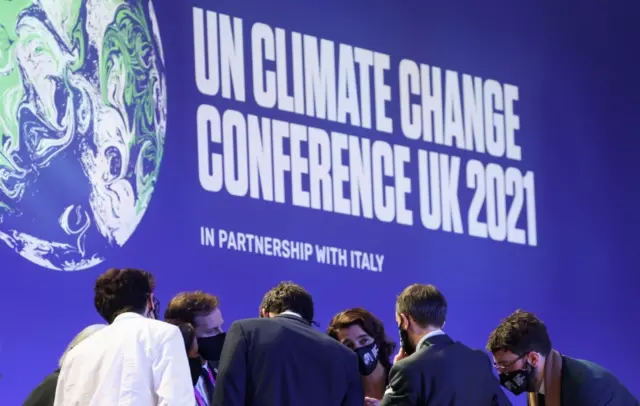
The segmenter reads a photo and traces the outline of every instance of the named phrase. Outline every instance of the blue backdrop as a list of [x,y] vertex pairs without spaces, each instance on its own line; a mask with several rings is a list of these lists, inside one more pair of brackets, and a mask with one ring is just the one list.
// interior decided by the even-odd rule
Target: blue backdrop
[[519,307],[534,311],[547,322],[556,349],[604,365],[640,397],[636,370],[640,359],[630,326],[638,326],[638,204],[636,119],[639,115],[638,7],[630,1],[605,6],[542,0],[531,6],[512,2],[366,2],[298,1],[259,2],[167,1],[50,1],[0,2],[0,146],[0,310],[0,397],[2,405],[16,405],[54,367],[67,342],[86,325],[100,321],[93,307],[93,281],[107,267],[140,267],[157,275],[157,296],[165,303],[178,291],[202,289],[220,296],[225,320],[256,316],[262,294],[280,280],[293,280],[307,287],[314,296],[322,329],[335,312],[354,305],[368,308],[383,319],[390,335],[395,336],[394,297],[410,282],[433,283],[443,290],[451,305],[446,329],[455,338],[480,348],[500,319]]

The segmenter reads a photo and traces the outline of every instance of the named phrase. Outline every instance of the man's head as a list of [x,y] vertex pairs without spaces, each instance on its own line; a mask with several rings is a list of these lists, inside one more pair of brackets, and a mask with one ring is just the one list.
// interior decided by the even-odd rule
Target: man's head
[[532,313],[521,310],[517,310],[502,321],[489,337],[486,348],[493,354],[494,364],[500,374],[501,383],[508,389],[514,393],[519,394],[525,391],[530,392],[536,392],[542,382],[546,357],[551,352],[552,344],[545,324]]
[[198,351],[204,360],[215,362],[219,361],[221,356],[223,346],[226,335],[223,331],[223,325],[224,321],[219,306],[219,301],[216,296],[200,291],[194,291],[192,292],[182,292],[175,296],[169,303],[164,315],[166,320],[171,320],[192,325],[197,339]]
[[396,320],[399,327],[401,339],[401,344],[406,353],[413,353],[417,344],[424,335],[432,331],[440,329],[444,326],[446,320],[447,310],[447,302],[443,294],[434,285],[414,284],[407,287],[398,297],[396,303]]
[[287,311],[289,311],[297,314],[310,323],[313,321],[314,313],[314,305],[312,297],[302,286],[292,282],[281,282],[265,294],[260,306],[260,317],[273,317]]
[[112,268],[99,276],[95,284],[94,291],[95,295],[94,300],[94,304],[97,311],[108,323],[112,323],[117,316],[126,312],[133,312],[138,313],[150,318],[158,318],[159,302],[154,296],[155,285],[155,281],[153,277],[150,273],[143,271],[129,268],[121,269]]
[[191,292],[181,292],[171,299],[164,314],[165,319],[171,319],[190,324],[194,326],[195,332],[197,337],[209,337],[221,334],[224,331],[222,327],[224,322],[221,311],[219,307],[219,301],[216,296],[200,291],[195,291]]

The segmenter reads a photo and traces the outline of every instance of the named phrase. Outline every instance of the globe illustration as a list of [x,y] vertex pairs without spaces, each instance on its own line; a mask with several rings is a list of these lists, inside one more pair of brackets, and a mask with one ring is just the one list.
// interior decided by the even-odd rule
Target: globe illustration
[[53,270],[70,271],[88,269],[104,261],[110,251],[124,245],[138,226],[148,206],[156,183],[163,154],[166,125],[166,89],[164,59],[155,11],[151,2],[142,0],[0,0],[0,239],[11,249],[34,264]]

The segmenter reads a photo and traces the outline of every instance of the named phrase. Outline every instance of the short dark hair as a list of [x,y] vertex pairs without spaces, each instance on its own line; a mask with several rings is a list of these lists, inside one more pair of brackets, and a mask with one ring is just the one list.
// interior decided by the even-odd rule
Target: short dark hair
[[487,344],[487,350],[493,353],[502,350],[509,351],[518,356],[523,356],[530,352],[537,352],[546,357],[550,352],[552,348],[552,344],[545,324],[533,313],[519,309],[501,321],[499,325],[490,335]]
[[112,323],[118,315],[127,312],[144,313],[149,297],[155,288],[155,281],[152,275],[145,271],[130,268],[120,269],[113,268],[100,275],[96,281],[94,289],[94,304],[97,311],[108,323]]
[[195,318],[198,316],[204,316],[209,314],[219,307],[219,301],[217,297],[202,291],[195,291],[191,292],[181,292],[171,299],[164,314],[165,319],[170,319],[177,320],[183,323],[188,323],[196,326]]
[[339,313],[333,317],[327,330],[327,334],[331,337],[337,340],[339,330],[350,327],[354,325],[358,325],[371,337],[378,346],[379,350],[379,361],[388,373],[391,368],[391,364],[390,359],[395,350],[396,344],[386,335],[383,323],[374,315],[365,309],[359,308],[352,308]]
[[166,319],[165,322],[172,324],[178,327],[182,335],[185,345],[186,351],[188,354],[191,350],[196,336],[195,330],[192,324],[183,322],[179,320],[173,319]]
[[432,326],[439,328],[443,326],[446,320],[447,312],[447,302],[443,294],[434,285],[417,284],[413,284],[404,289],[402,293],[398,296],[396,304],[396,312],[399,314],[405,314],[410,316],[416,323],[422,327]]
[[260,306],[265,312],[278,314],[289,311],[299,314],[304,319],[309,322],[313,322],[314,312],[314,305],[312,296],[301,286],[293,282],[288,281],[281,282],[273,288],[268,291],[263,298]]

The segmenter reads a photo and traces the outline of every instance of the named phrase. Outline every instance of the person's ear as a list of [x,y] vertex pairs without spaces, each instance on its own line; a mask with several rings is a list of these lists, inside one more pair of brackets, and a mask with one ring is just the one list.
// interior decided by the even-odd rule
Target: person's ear
[[266,318],[269,316],[266,313],[266,312],[264,308],[260,308],[259,310],[259,314],[260,318]]
[[539,353],[535,352],[531,352],[527,355],[527,359],[530,365],[535,368],[541,366],[542,362],[542,357]]
[[403,313],[402,313],[398,315],[398,317],[400,322],[399,324],[400,328],[404,330],[408,330],[410,325],[410,317]]

